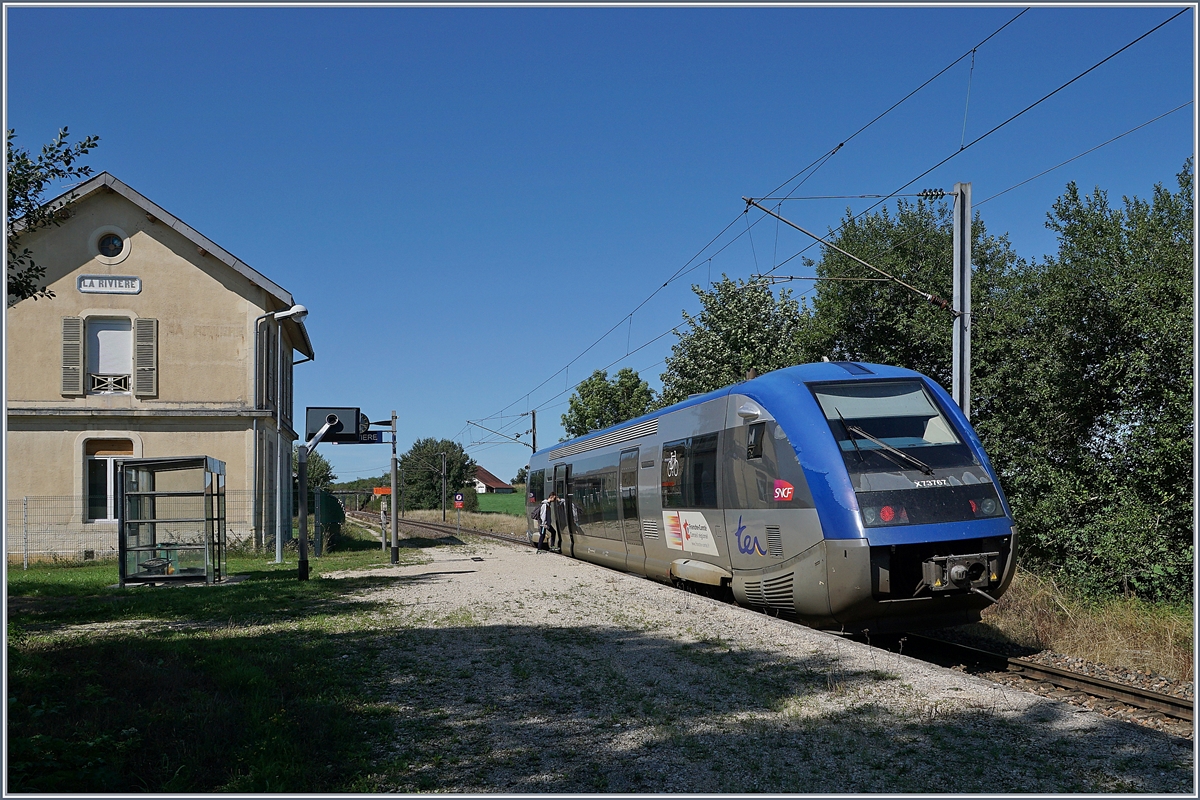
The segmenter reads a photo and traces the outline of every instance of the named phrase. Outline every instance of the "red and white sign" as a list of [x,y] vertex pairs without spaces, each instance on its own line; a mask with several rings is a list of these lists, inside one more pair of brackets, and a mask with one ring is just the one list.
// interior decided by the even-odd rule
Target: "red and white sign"
[[774,498],[775,502],[788,502],[794,500],[794,486],[788,482],[780,479],[776,479],[774,485]]

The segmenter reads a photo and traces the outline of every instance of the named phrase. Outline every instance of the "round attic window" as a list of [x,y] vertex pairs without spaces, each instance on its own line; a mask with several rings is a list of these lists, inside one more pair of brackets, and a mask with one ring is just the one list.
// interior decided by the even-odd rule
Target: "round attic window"
[[107,233],[99,239],[97,246],[100,253],[106,257],[113,258],[117,256],[122,252],[124,245],[123,239],[115,233]]
[[127,233],[120,228],[112,225],[105,225],[91,232],[88,239],[91,252],[100,263],[110,266],[114,266],[126,260],[131,252],[131,241]]

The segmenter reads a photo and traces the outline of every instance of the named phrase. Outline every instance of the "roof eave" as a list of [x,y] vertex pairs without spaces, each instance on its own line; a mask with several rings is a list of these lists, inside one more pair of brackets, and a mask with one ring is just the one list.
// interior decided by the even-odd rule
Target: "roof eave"
[[[70,202],[78,202],[91,195],[106,188],[122,196],[159,222],[165,224],[185,237],[206,254],[218,259],[250,281],[252,285],[262,288],[285,308],[291,308],[295,303],[292,294],[187,224],[111,174],[105,171],[74,188],[67,190],[49,202],[50,206],[60,206]],[[299,323],[300,337],[305,348],[296,348],[313,358],[311,342],[303,324]],[[17,231],[21,231],[21,223],[19,219],[15,225]]]

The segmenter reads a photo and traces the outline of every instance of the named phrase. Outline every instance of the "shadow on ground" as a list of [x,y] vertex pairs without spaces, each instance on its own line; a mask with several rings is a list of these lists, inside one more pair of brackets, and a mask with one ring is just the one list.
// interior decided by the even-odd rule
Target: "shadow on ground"
[[687,645],[653,635],[596,628],[547,629],[519,626],[458,626],[397,631],[388,658],[393,665],[389,702],[395,709],[395,735],[379,746],[376,772],[353,786],[365,791],[550,792],[980,792],[1191,791],[1190,743],[1144,729],[1133,730],[1091,714],[1085,721],[1064,705],[1041,704],[1023,712],[1012,710],[999,687],[989,704],[964,705],[951,698],[923,698],[899,678],[886,652],[870,670],[847,669],[837,655],[781,660],[772,653],[731,649],[719,641]]
[[154,591],[125,593],[104,602],[20,611],[9,619],[9,790],[17,792],[323,792],[370,791],[537,792],[917,792],[922,793],[1191,792],[1191,743],[1045,702],[1020,710],[999,686],[988,702],[929,696],[904,682],[900,658],[882,651],[869,668],[850,668],[841,648],[795,659],[712,640],[688,643],[649,630],[478,624],[467,607],[444,615],[372,599],[397,581],[436,580],[437,576],[370,575],[299,582],[266,572],[216,592]]

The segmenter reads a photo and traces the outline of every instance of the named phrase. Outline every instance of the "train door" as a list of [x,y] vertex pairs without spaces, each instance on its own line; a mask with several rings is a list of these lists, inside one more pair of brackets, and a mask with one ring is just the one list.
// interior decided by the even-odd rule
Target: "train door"
[[577,525],[573,512],[575,505],[574,498],[572,494],[571,469],[571,464],[559,464],[554,467],[554,490],[558,497],[556,525],[560,535],[560,547],[564,555],[574,557],[574,542],[573,531]]
[[645,559],[645,549],[642,541],[641,520],[638,498],[638,483],[639,449],[634,449],[622,451],[620,458],[619,482],[621,523],[627,555],[625,565],[626,569],[639,574],[644,571]]

